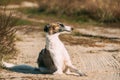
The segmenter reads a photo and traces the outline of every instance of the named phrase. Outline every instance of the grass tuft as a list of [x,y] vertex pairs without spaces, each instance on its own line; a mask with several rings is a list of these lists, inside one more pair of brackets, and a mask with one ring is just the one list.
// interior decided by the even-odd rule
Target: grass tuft
[[13,55],[11,54],[16,54],[16,50],[17,51],[15,47],[15,40],[16,34],[15,36],[16,31],[16,27],[15,26],[17,22],[18,21],[14,19],[12,14],[14,14],[12,12],[8,13],[6,11],[6,6],[3,11],[3,12],[0,13],[0,62],[2,58],[8,56],[6,57]]

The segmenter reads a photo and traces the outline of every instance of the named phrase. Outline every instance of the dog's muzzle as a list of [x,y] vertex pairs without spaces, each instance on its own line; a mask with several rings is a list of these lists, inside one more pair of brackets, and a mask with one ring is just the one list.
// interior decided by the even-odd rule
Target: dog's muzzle
[[64,28],[60,28],[59,31],[60,32],[61,32],[65,31],[70,32],[74,30],[73,28],[66,26],[68,27],[65,26]]
[[74,30],[73,28],[69,26],[65,26],[64,29],[65,31],[70,32]]

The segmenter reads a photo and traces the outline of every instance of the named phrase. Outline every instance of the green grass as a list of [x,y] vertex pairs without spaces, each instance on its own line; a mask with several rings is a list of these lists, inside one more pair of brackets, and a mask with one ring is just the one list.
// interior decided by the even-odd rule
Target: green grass
[[23,19],[17,18],[14,17],[14,18],[16,21],[16,26],[21,26],[25,25],[36,26],[43,25],[45,23],[41,23],[32,21],[25,19],[27,20]]
[[24,25],[32,25],[33,23],[33,22],[26,20],[21,19],[17,19],[17,21],[16,26],[21,25],[21,26]]
[[[20,9],[17,10],[21,12],[24,14],[28,15],[29,18],[32,18],[40,20],[44,20],[48,23],[53,22],[59,22],[66,23],[70,25],[72,25],[76,27],[80,27],[91,26],[89,25],[94,26],[107,27],[113,27],[114,26],[115,29],[115,27],[119,27],[119,23],[108,23],[101,22],[94,20],[93,20],[86,15],[90,13],[84,11],[83,9],[81,13],[78,13],[82,15],[78,17],[76,16],[75,18],[74,16],[60,15],[49,13],[47,13],[43,11],[39,11],[39,9],[35,8],[22,8]],[[116,25],[114,25],[112,24],[114,24]],[[112,25],[113,25],[113,26],[110,26]],[[77,13],[76,14],[77,16]]]
[[49,13],[39,11],[37,8],[21,8],[23,9],[18,9],[18,11],[19,11],[27,15],[28,15],[29,18],[41,19],[45,20],[49,22],[63,22],[71,24],[91,24],[93,25],[96,24],[94,25],[98,24],[99,24],[99,23],[91,19],[87,16],[86,15],[82,15],[78,17],[70,16],[70,17],[66,15],[60,15]]

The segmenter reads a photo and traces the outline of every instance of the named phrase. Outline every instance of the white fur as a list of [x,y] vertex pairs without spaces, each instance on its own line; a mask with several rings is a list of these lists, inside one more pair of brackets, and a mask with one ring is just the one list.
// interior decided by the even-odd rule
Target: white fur
[[[57,33],[50,35],[47,33],[46,36],[46,47],[50,52],[50,54],[57,69],[57,71],[52,74],[63,74],[64,70],[67,74],[73,74],[76,75],[74,74],[77,73],[76,76],[77,74],[82,75],[78,69],[77,71],[77,68],[72,65],[70,57],[64,45],[59,38],[60,33]],[[65,27],[67,31],[71,31],[71,28],[67,26]],[[75,72],[76,73],[72,73],[71,73],[69,69],[70,69]]]
[[65,26],[65,28],[64,26],[65,30],[70,31],[73,29],[69,26]]
[[4,67],[8,66],[6,67],[10,68],[15,66],[16,65],[5,62],[2,60],[2,64],[0,64]]

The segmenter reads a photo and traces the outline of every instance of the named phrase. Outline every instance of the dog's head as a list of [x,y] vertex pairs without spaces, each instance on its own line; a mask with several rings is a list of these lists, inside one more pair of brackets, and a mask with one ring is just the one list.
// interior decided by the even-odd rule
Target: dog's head
[[53,23],[45,25],[44,30],[45,32],[51,34],[49,35],[57,33],[60,32],[58,33],[66,31],[69,32],[70,32],[74,29],[73,28],[69,26],[65,26],[64,24],[60,23]]

